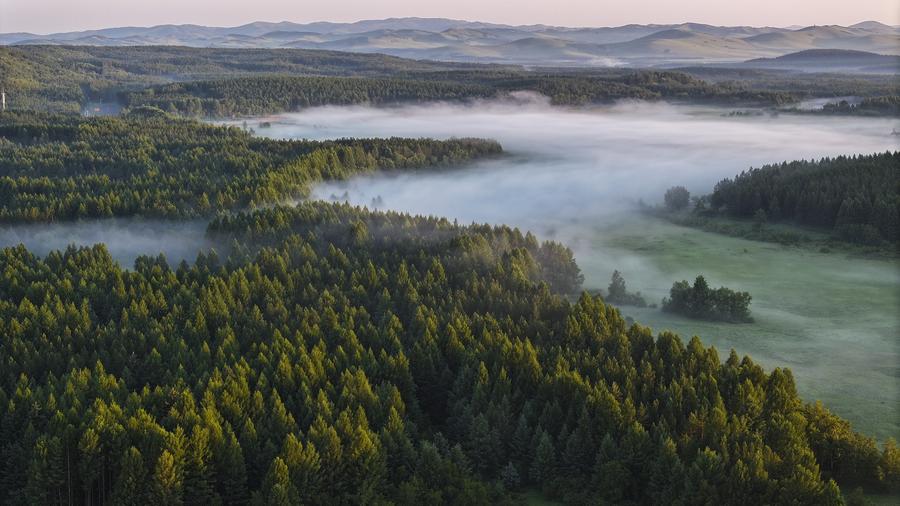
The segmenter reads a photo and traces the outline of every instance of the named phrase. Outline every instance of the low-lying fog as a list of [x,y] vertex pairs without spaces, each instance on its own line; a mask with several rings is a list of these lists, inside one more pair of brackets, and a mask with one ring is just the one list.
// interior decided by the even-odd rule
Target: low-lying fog
[[694,194],[708,193],[717,181],[761,164],[845,154],[865,154],[900,148],[891,129],[900,126],[896,120],[791,115],[727,116],[730,109],[631,103],[586,111],[559,109],[533,100],[529,103],[481,103],[474,106],[439,105],[388,108],[324,107],[250,122],[259,134],[274,137],[321,139],[348,137],[485,137],[499,140],[508,154],[503,158],[475,163],[462,169],[374,175],[320,185],[314,192],[314,198],[348,200],[352,203],[479,222],[504,223],[530,229],[542,237],[556,239],[572,247],[586,276],[586,288],[606,288],[613,268],[622,270],[630,289],[642,291],[657,304],[674,281],[705,274],[711,283],[749,291],[753,296],[753,325],[714,324],[684,319],[654,310],[623,310],[658,331],[668,327],[686,336],[697,334],[718,347],[723,358],[731,347],[750,355],[768,367],[787,366],[794,370],[802,396],[820,399],[868,433],[879,437],[900,436],[900,354],[898,350],[900,292],[900,272],[894,262],[851,259],[714,235],[675,226],[633,213],[638,200],[657,204],[666,188],[680,183]]
[[476,106],[418,106],[393,108],[327,107],[270,118],[272,127],[255,129],[263,136],[318,139],[349,137],[485,137],[499,140],[509,155],[506,159],[478,163],[465,170],[360,178],[348,183],[325,184],[315,194],[324,199],[347,192],[350,201],[369,205],[380,196],[383,207],[454,217],[464,221],[485,221],[522,225],[550,237],[555,229],[577,222],[588,222],[616,210],[629,209],[639,199],[657,203],[667,187],[681,183],[694,193],[708,193],[716,182],[752,166],[795,159],[854,153],[870,153],[897,148],[898,138],[890,134],[896,122],[885,119],[832,118],[807,116],[722,117],[730,110],[657,104],[631,103],[587,111],[564,110],[533,101],[526,104],[482,103]]
[[53,250],[65,250],[68,245],[89,246],[104,242],[110,254],[123,268],[131,268],[137,256],[165,254],[170,265],[174,266],[182,260],[193,261],[199,252],[211,249],[213,245],[205,239],[206,222],[201,220],[173,221],[141,219],[101,219],[76,222],[6,226],[0,225],[0,248],[23,244],[34,254],[42,256]]

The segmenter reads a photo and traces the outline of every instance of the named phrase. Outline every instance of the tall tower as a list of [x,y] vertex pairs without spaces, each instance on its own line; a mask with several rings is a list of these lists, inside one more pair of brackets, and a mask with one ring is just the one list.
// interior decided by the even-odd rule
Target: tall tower
[[5,112],[6,110],[6,97],[5,90],[0,90],[0,112]]

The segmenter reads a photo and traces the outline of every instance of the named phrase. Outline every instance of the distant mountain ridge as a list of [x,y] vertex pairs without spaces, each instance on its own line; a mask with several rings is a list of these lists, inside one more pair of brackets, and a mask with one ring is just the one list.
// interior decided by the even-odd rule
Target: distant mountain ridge
[[746,67],[757,68],[792,70],[802,70],[810,72],[846,72],[896,74],[900,74],[900,56],[894,55],[885,55],[862,51],[835,49],[810,49],[773,58],[762,58],[750,60],[741,64]]
[[411,17],[360,21],[352,23],[315,22],[305,24],[289,22],[256,22],[234,27],[213,27],[187,24],[144,27],[122,27],[41,35],[26,33],[0,34],[0,45],[21,44],[125,46],[140,45],[179,45],[196,47],[325,49],[367,53],[381,53],[410,58],[468,62],[489,62],[561,66],[626,65],[642,66],[717,63],[738,63],[750,60],[769,59],[805,50],[847,50],[889,55],[900,55],[900,28],[873,21],[866,21],[849,26],[828,25],[792,28],[739,26],[716,26],[697,23],[633,25],[614,27],[565,27],[542,25],[517,26],[439,18],[419,18]]

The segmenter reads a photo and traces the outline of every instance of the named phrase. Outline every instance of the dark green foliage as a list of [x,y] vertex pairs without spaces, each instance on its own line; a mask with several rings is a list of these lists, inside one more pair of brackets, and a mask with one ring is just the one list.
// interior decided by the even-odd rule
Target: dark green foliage
[[556,105],[579,105],[608,103],[623,99],[660,100],[685,100],[711,102],[727,101],[750,104],[780,103],[780,99],[765,93],[746,94],[740,87],[714,85],[676,72],[637,71],[617,74],[586,75],[558,72],[545,74],[517,71],[482,71],[403,74],[404,79],[393,79],[275,76],[261,76],[168,84],[122,94],[121,100],[126,106],[152,105],[174,113],[187,115],[216,117],[273,113],[320,105],[380,104],[423,101],[501,98],[512,92],[527,91],[541,93]]
[[615,270],[612,275],[610,285],[609,283],[606,299],[606,301],[614,304],[635,306],[640,307],[646,307],[647,304],[640,292],[630,293],[627,290],[626,284],[624,279],[619,271]]
[[[287,111],[311,105],[397,102],[411,100],[453,100],[501,96],[514,91],[533,91],[547,96],[555,105],[578,105],[604,103],[624,99],[686,101],[735,105],[782,105],[800,100],[806,93],[764,86],[756,90],[738,81],[708,82],[684,72],[645,70],[557,70],[537,72],[514,66],[484,65],[417,61],[380,55],[294,49],[226,49],[171,47],[102,47],[17,46],[0,48],[0,86],[7,90],[10,109],[75,112],[95,103],[136,106],[154,105],[168,111],[194,116],[229,116]],[[335,79],[321,76],[351,76],[358,79]]]
[[685,280],[674,283],[671,289],[669,298],[663,299],[662,306],[663,310],[698,319],[735,322],[752,322],[749,308],[751,297],[748,292],[737,292],[724,287],[716,289],[710,288],[703,276],[698,276],[692,286]]
[[404,102],[427,101],[454,101],[477,98],[488,98],[496,95],[496,91],[484,86],[439,82],[441,81],[360,78],[266,76],[209,81],[175,83],[123,94],[122,101],[125,106],[151,105],[172,113],[193,116],[217,117],[258,115],[296,110],[311,106],[364,104],[375,105]]
[[89,101],[116,101],[121,92],[174,81],[188,81],[263,74],[284,74],[318,76],[360,76],[383,77],[445,70],[495,67],[411,60],[376,54],[364,54],[302,49],[222,49],[167,46],[116,47],[86,46],[0,46],[0,86],[6,89],[10,109],[64,112],[78,112]]
[[895,243],[900,239],[900,152],[887,152],[882,154],[839,157],[817,161],[798,161],[766,166],[744,172],[732,179],[726,179],[717,184],[709,200],[712,208],[736,217],[765,216],[767,221],[786,221],[830,230],[834,236],[847,241],[862,244],[878,244],[885,241]]
[[573,303],[550,290],[544,279],[567,280],[577,290],[578,275],[548,276],[547,271],[572,260],[509,227],[458,227],[447,221],[319,203],[226,216],[210,225],[211,238],[236,243],[234,256],[223,263],[212,254],[174,269],[162,258],[140,258],[132,271],[117,267],[102,246],[55,252],[40,260],[22,247],[0,250],[0,345],[4,350],[0,379],[0,444],[6,469],[23,469],[27,479],[15,480],[5,471],[1,501],[12,504],[89,504],[134,500],[157,504],[330,504],[394,502],[398,504],[490,504],[504,501],[506,488],[538,488],[566,502],[683,503],[826,504],[835,497],[828,476],[886,489],[900,473],[896,449],[873,453],[874,442],[850,431],[845,422],[816,407],[802,406],[788,371],[765,372],[748,358],[729,357],[725,363],[695,338],[687,344],[668,332],[656,337],[640,325],[627,326],[617,310],[586,294]]
[[285,201],[306,195],[310,184],[323,179],[343,178],[355,173],[383,169],[403,169],[461,163],[476,157],[495,155],[502,151],[496,142],[468,139],[437,141],[426,139],[357,139],[320,142],[262,140],[236,128],[224,128],[172,117],[151,108],[140,108],[123,117],[92,118],[39,114],[11,113],[0,115],[0,221],[10,222],[63,220],[89,217],[132,216],[191,217]]
[[849,103],[845,100],[838,102],[828,103],[824,105],[821,111],[815,111],[823,114],[844,115],[879,116],[900,116],[900,96],[896,95],[891,95],[887,96],[866,97],[856,104]]

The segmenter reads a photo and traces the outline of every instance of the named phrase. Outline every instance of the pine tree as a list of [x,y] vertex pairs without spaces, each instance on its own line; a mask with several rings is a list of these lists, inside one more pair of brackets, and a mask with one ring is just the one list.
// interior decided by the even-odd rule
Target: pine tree
[[299,497],[296,489],[291,482],[288,467],[280,457],[276,457],[272,462],[271,466],[263,482],[262,487],[263,504],[267,506],[293,506],[299,504]]
[[535,450],[535,456],[533,464],[530,467],[530,476],[533,482],[541,484],[546,484],[555,476],[556,470],[556,452],[551,437],[545,431],[541,430],[537,446]]
[[116,480],[112,498],[114,504],[125,506],[142,506],[147,503],[145,493],[147,490],[146,484],[147,480],[143,457],[138,449],[134,447],[130,447],[126,451],[120,463],[120,467],[119,474]]
[[152,476],[151,489],[151,503],[163,506],[180,506],[184,504],[183,497],[183,470],[179,467],[173,454],[167,450],[163,450],[157,462]]
[[193,428],[187,449],[184,476],[184,499],[186,504],[204,504],[213,506],[220,503],[220,499],[213,490],[214,474],[211,464],[211,452],[209,444],[209,431],[197,425]]
[[246,468],[242,449],[233,431],[229,430],[226,438],[217,473],[220,478],[217,482],[219,486],[219,494],[224,505],[231,506],[246,504],[249,497],[247,483]]

